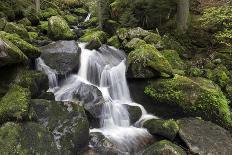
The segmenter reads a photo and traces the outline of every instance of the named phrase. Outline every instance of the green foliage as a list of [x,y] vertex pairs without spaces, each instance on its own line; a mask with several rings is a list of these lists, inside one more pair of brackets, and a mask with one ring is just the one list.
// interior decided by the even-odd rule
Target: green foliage
[[29,40],[29,36],[27,31],[24,26],[20,24],[16,24],[12,22],[10,22],[6,24],[4,31],[9,33],[16,34],[17,34],[21,37],[26,40]]
[[117,48],[120,48],[120,44],[119,40],[117,36],[114,36],[112,37],[107,40],[107,44],[113,46]]
[[215,34],[213,35],[216,41],[227,46],[232,46],[231,41],[232,43],[232,35],[231,37],[232,29],[232,23],[231,25],[232,19],[232,6],[222,6],[220,7],[214,7],[204,10],[204,13],[200,20],[203,28],[205,28],[209,30],[212,30]]

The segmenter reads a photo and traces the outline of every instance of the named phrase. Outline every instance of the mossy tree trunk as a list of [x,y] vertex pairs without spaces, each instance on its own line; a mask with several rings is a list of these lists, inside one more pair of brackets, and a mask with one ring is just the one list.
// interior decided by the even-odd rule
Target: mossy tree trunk
[[178,0],[177,18],[177,27],[180,33],[185,33],[188,28],[188,24],[189,10],[190,4],[189,0]]
[[35,0],[36,12],[37,14],[40,10],[40,0]]

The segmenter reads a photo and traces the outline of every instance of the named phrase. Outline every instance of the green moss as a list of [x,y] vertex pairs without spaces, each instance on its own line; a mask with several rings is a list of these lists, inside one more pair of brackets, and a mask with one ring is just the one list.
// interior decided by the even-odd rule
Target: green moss
[[11,33],[15,34],[13,33],[17,34],[24,39],[29,40],[29,36],[27,30],[22,26],[24,25],[18,25],[14,23],[10,22],[8,23],[7,23],[4,29],[5,32]]
[[31,26],[31,24],[30,20],[27,19],[29,18],[24,18],[20,20],[19,19],[18,24],[21,24],[25,26]]
[[143,40],[138,38],[134,38],[128,42],[125,46],[127,49],[132,50],[133,50],[140,47],[141,45],[145,45],[147,43]]
[[29,36],[31,40],[36,39],[38,37],[38,33],[36,32],[28,32]]
[[47,8],[49,9],[43,10],[41,11],[39,15],[39,18],[42,20],[46,20],[51,17],[53,16],[57,16],[59,14],[58,11],[52,8]]
[[89,12],[82,8],[77,8],[73,11],[76,15],[81,16],[86,16],[88,13]]
[[128,29],[124,28],[121,28],[117,30],[117,34],[120,40],[124,40],[128,38],[128,33],[127,35]]
[[107,40],[107,44],[111,46],[113,46],[117,48],[120,48],[120,44],[119,40],[117,36],[114,36],[112,37]]
[[0,18],[0,31],[4,29],[7,22],[5,18]]
[[73,25],[78,23],[78,18],[77,17],[70,14],[66,15],[65,14],[64,19],[71,25]]
[[0,42],[2,47],[2,51],[0,51],[4,54],[0,57],[0,66],[3,66],[11,64],[23,62],[28,60],[28,59],[20,49],[7,39],[4,37],[0,35]]
[[80,39],[81,42],[88,42],[92,40],[93,39],[98,39],[100,40],[102,44],[106,42],[107,40],[107,34],[105,32],[98,30],[92,29],[88,29],[85,33]]
[[40,21],[40,26],[39,24],[38,28],[40,31],[41,32],[45,34],[48,32],[48,21]]
[[73,39],[75,38],[75,34],[74,33],[69,27],[67,23],[62,17],[58,16],[51,16],[53,17],[49,18],[48,27],[48,33],[49,37],[55,40],[66,39]]
[[151,33],[145,37],[144,40],[145,41],[149,44],[151,44],[155,46],[157,48],[163,48],[164,46],[164,44],[160,35],[153,33]]
[[186,68],[185,65],[184,61],[180,58],[178,52],[177,52],[174,50],[164,50],[161,52],[164,57],[168,60],[171,66],[175,69],[184,70]]
[[168,120],[160,120],[152,119],[150,120],[149,120],[145,122],[144,121],[143,127],[147,129],[148,129],[149,132],[154,135],[158,135],[163,136],[171,140],[173,140],[176,136],[179,130],[179,127],[177,123],[173,120],[172,119]]
[[2,36],[9,40],[10,41],[14,44],[29,58],[35,58],[40,56],[41,52],[38,48],[27,42],[22,39],[16,34],[11,34],[1,31],[0,32],[0,36]]
[[174,79],[166,79],[154,81],[150,86],[146,87],[145,93],[152,97],[157,102],[165,104],[175,105],[181,108],[188,116],[201,117],[205,120],[209,120],[222,126],[228,129],[232,129],[232,120],[230,110],[228,105],[228,101],[218,86],[213,83],[213,82],[203,78],[198,78],[190,79],[183,76],[175,75]]
[[187,70],[187,75],[194,77],[201,77],[203,75],[203,71],[200,69],[196,67],[193,67]]
[[[148,44],[144,44],[137,48],[133,51],[129,53],[128,58],[128,63],[129,67],[131,67],[132,74],[136,77],[145,77],[147,73],[146,73],[147,71],[152,72],[152,70],[157,71],[161,73],[165,73],[169,75],[172,75],[172,68],[171,66],[165,57],[153,46]],[[150,76],[154,76],[152,75],[148,75],[148,77]],[[150,71],[148,70],[153,69]]]
[[143,154],[144,155],[163,155],[165,154],[186,155],[186,152],[180,147],[174,144],[167,140],[163,140],[158,142],[150,146],[146,149],[145,150]]
[[17,85],[13,85],[9,90],[5,96],[1,99],[0,104],[0,122],[2,123],[8,120],[12,120],[12,119],[16,120],[20,120],[26,117],[28,113],[29,108],[30,96],[30,91],[27,89]]

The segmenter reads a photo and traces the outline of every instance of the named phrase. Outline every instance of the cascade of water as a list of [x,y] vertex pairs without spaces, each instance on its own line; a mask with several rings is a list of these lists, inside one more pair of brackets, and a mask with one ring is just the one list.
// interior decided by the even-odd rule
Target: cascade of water
[[90,19],[91,15],[91,13],[89,13],[84,21],[85,22],[86,22]]
[[54,92],[57,87],[58,89],[58,83],[57,72],[49,67],[50,66],[47,66],[41,58],[37,58],[39,59],[36,59],[36,69],[43,72],[48,76],[49,82],[49,90],[47,91]]

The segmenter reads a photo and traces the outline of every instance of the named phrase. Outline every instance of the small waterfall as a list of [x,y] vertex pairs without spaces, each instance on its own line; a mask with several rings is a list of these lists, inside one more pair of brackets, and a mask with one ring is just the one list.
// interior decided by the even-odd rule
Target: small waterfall
[[89,19],[90,21],[91,13],[89,13],[84,21],[85,22],[87,22]]
[[[81,54],[80,58],[81,62],[78,74],[74,75],[70,75],[54,92],[56,100],[61,101],[71,101],[75,102],[75,95],[84,96],[88,95],[89,91],[93,91],[92,89],[88,90],[82,87],[85,85],[97,87],[101,91],[104,101],[102,108],[100,120],[100,124],[101,128],[97,129],[91,129],[91,132],[101,132],[105,136],[112,141],[121,153],[119,154],[135,154],[142,149],[145,144],[152,139],[152,136],[148,133],[146,129],[140,128],[143,121],[154,117],[155,116],[148,115],[146,111],[142,106],[138,104],[133,102],[131,98],[126,79],[126,56],[124,52],[109,46],[103,45],[98,51],[94,50],[89,50],[85,48],[86,43],[79,43],[81,50]],[[58,86],[55,71],[50,68],[44,64],[43,60],[40,57],[37,61],[38,70],[44,71],[49,77],[49,83],[51,89]],[[137,106],[141,108],[143,114],[139,121],[134,126],[130,124],[130,120],[129,113],[127,109],[126,104],[128,105]],[[94,94],[91,100],[95,100],[96,96]]]
[[36,61],[36,69],[43,72],[48,76],[49,82],[49,90],[47,91],[54,92],[57,87],[58,89],[58,83],[57,72],[49,67],[50,66],[47,66],[41,58],[37,58]]

